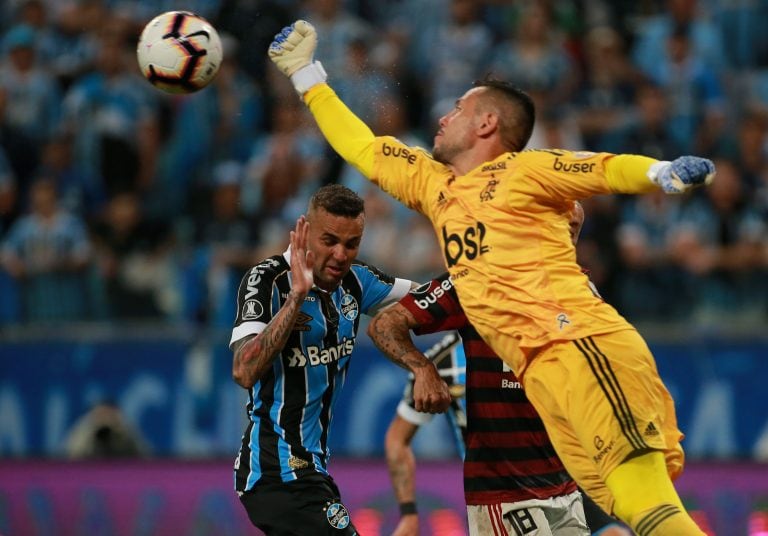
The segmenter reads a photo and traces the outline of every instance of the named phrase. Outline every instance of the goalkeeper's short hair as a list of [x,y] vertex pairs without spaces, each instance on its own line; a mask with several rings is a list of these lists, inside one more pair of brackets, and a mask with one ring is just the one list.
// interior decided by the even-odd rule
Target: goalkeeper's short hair
[[478,101],[479,108],[488,107],[499,114],[501,139],[505,147],[512,152],[521,151],[527,144],[531,136],[535,121],[535,106],[531,97],[521,89],[508,82],[489,75],[473,83],[473,87],[484,87],[489,89],[487,96]]

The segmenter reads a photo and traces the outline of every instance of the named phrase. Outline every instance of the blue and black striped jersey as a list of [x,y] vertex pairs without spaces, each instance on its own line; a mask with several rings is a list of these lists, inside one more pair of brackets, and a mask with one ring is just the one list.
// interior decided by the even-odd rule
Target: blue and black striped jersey
[[[355,342],[361,314],[373,314],[378,307],[397,301],[410,290],[410,281],[394,278],[360,261],[355,261],[337,289],[331,294],[315,288],[306,297],[288,340],[271,367],[251,389],[247,410],[249,421],[235,465],[235,486],[238,491],[250,490],[257,482],[287,482],[312,473],[327,474],[329,429],[333,415],[333,408],[345,380]],[[238,293],[237,310],[230,346],[245,337],[259,334],[283,305],[290,290],[290,250],[280,255],[270,257],[253,268],[243,277]]]

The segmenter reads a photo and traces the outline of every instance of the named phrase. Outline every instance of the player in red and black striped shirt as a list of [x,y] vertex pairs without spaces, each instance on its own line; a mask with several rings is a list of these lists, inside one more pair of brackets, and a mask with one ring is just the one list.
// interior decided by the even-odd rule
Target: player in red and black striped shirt
[[[582,497],[554,450],[543,424],[514,374],[480,337],[465,316],[450,278],[447,273],[413,290],[397,304],[378,313],[369,326],[368,332],[375,344],[390,358],[403,360],[408,352],[420,352],[411,340],[409,330],[422,334],[458,329],[466,357],[466,418],[464,473],[464,485],[470,531],[472,535],[539,534],[591,534],[590,529],[606,535],[613,520],[585,498],[582,506]],[[583,216],[580,206],[575,206],[577,224],[571,228],[576,238]],[[392,425],[408,431],[408,420],[399,414]],[[419,424],[411,423],[410,433],[401,434],[410,440]],[[417,528],[417,519],[402,525],[402,534],[408,534],[405,525]],[[415,508],[407,506],[405,514],[415,513]],[[398,470],[393,469],[393,481]],[[585,509],[590,519],[585,519]]]

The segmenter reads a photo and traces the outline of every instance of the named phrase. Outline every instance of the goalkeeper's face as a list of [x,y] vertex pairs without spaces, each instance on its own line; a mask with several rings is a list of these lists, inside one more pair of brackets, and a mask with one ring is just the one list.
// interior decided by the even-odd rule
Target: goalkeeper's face
[[453,108],[446,114],[439,119],[439,129],[434,139],[432,153],[435,160],[447,165],[454,163],[457,157],[473,147],[476,135],[475,131],[476,113],[478,94],[484,88],[473,88],[457,100]]
[[309,210],[308,216],[309,224],[308,247],[314,254],[313,278],[316,285],[322,289],[331,292],[337,288],[343,278],[349,271],[352,263],[357,257],[364,227],[364,213],[354,217],[334,215],[321,208]]

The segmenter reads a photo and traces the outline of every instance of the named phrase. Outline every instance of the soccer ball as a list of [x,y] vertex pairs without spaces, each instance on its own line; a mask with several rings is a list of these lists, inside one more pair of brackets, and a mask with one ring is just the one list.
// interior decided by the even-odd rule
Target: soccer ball
[[219,70],[223,56],[221,41],[217,32],[209,22],[194,13],[182,11],[170,11],[159,15],[150,21],[142,31],[137,48],[137,57],[139,66],[146,79],[156,87],[168,93],[191,93],[202,89],[211,82]]

